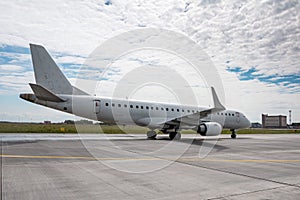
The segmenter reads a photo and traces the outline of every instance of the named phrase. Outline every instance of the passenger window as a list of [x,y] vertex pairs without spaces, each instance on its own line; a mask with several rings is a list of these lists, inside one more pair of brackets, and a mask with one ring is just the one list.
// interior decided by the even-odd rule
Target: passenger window
[[113,102],[112,104],[113,108],[115,105]]
[[127,108],[127,104],[124,104],[124,107]]
[[171,111],[174,111],[174,108],[172,108]]
[[130,105],[130,108],[133,108],[133,105]]
[[151,110],[153,110],[153,107],[151,107]]
[[179,109],[177,109],[177,112],[179,112]]
[[147,111],[149,108],[147,105],[146,107]]
[[191,110],[187,110],[188,114],[190,111]]
[[118,107],[121,107],[121,104],[118,104]]
[[185,112],[183,108],[182,111],[183,112]]
[[234,114],[231,115],[234,116]]
[[170,109],[166,108],[166,112],[167,111]]
[[220,114],[223,115],[223,113]]
[[109,106],[109,103],[104,104],[107,106]]
[[192,113],[194,113],[194,110],[192,110]]
[[156,107],[156,111],[157,110],[160,108]]
[[141,109],[143,109],[143,106],[141,106]]
[[136,106],[137,110],[139,107],[137,104]]
[[161,110],[164,110],[163,106],[162,108],[161,106]]
[[227,116],[227,113],[224,114]]

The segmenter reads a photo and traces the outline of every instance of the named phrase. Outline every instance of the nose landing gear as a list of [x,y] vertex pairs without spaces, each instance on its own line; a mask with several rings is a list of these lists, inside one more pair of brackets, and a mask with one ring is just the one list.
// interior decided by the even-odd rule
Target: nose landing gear
[[236,132],[235,129],[230,129],[231,133],[231,138],[234,139],[235,139],[237,135],[236,136]]

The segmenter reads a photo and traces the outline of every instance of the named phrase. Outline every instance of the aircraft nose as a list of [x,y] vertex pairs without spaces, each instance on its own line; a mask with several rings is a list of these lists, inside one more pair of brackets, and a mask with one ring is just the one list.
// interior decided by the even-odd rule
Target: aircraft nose
[[249,119],[247,117],[246,120],[246,126],[247,128],[251,126],[251,123]]

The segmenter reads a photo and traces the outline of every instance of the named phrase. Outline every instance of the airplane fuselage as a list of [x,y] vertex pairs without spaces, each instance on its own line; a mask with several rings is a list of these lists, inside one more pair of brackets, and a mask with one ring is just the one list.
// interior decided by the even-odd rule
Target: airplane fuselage
[[[67,101],[60,103],[35,99],[35,103],[36,103],[62,111],[90,119],[112,124],[136,125],[148,127],[151,129],[159,129],[163,127],[165,121],[176,118],[180,118],[186,115],[198,112],[207,108],[204,107],[156,102],[121,99],[115,99],[95,96],[73,95],[58,95]],[[209,114],[203,118],[191,118],[187,121],[181,121],[181,127],[190,128],[198,125],[202,122],[209,122],[213,121],[221,124],[223,128],[234,129],[246,128],[250,126],[249,120],[240,112],[233,110],[225,110]]]

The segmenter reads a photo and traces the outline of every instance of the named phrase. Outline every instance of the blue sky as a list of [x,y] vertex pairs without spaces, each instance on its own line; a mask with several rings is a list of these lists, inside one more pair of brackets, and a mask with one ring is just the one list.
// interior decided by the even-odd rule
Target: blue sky
[[[80,68],[90,53],[99,45],[106,40],[121,33],[141,27],[164,28],[179,32],[186,35],[199,44],[210,57],[218,70],[223,82],[226,98],[227,107],[241,110],[253,121],[259,121],[262,113],[288,115],[288,110],[292,110],[293,121],[300,121],[300,60],[299,16],[300,2],[291,0],[287,1],[194,1],[187,0],[161,1],[128,1],[117,0],[89,2],[75,1],[67,1],[63,4],[58,1],[41,1],[20,2],[12,1],[0,1],[0,23],[2,28],[0,34],[0,120],[17,121],[42,121],[47,120],[58,121],[73,118],[72,116],[26,102],[18,98],[19,93],[31,92],[28,83],[34,82],[34,78],[29,48],[29,43],[43,44],[49,51],[68,78],[74,82]],[[111,76],[117,75],[118,71],[111,71]],[[109,90],[109,84],[104,82],[105,89]]]
[[257,67],[251,67],[248,69],[243,69],[240,67],[233,67],[227,66],[227,71],[238,75],[238,79],[241,81],[257,80],[263,83],[270,84],[274,84],[278,86],[283,86],[282,90],[283,93],[286,88],[286,92],[293,94],[294,93],[298,93],[300,92],[300,88],[298,87],[300,84],[300,73],[296,74],[291,74],[281,75],[277,73],[271,75],[267,75],[258,72],[260,71],[255,68]]

